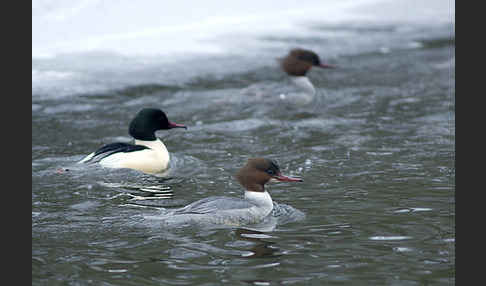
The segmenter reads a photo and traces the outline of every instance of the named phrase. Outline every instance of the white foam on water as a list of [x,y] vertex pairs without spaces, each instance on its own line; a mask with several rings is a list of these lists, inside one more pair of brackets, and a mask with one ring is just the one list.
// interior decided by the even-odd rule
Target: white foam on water
[[373,236],[368,238],[371,240],[384,241],[393,241],[404,240],[411,239],[411,237],[409,236]]

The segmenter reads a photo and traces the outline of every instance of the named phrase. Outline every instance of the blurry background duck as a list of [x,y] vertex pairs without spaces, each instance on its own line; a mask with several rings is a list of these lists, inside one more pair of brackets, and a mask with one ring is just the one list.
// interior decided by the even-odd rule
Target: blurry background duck
[[294,48],[284,57],[276,59],[281,69],[287,76],[291,86],[284,86],[281,82],[278,86],[270,85],[255,84],[243,89],[242,93],[255,96],[259,100],[263,101],[267,100],[285,102],[290,104],[299,106],[309,104],[315,101],[317,93],[316,89],[306,74],[314,67],[325,69],[332,69],[336,66],[322,63],[318,55],[313,51],[301,48]]

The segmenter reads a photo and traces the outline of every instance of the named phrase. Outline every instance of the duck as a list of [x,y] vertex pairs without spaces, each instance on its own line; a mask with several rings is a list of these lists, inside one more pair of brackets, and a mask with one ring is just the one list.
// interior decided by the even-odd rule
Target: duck
[[125,168],[132,169],[149,174],[160,174],[168,169],[170,161],[170,155],[166,147],[162,141],[154,135],[157,130],[167,130],[175,128],[183,128],[187,130],[187,126],[169,121],[165,112],[160,109],[154,108],[142,108],[135,116],[129,124],[128,134],[134,139],[134,144],[118,142],[107,144],[86,156],[77,163],[82,164],[98,164],[104,167],[111,168]]
[[164,220],[166,224],[190,224],[195,223],[204,224],[237,226],[261,223],[271,212],[274,206],[272,198],[265,188],[265,184],[271,181],[280,182],[304,182],[301,178],[286,176],[281,173],[279,165],[275,160],[264,158],[250,158],[243,167],[237,171],[235,178],[244,189],[244,194],[243,198],[219,196],[212,196],[193,202],[184,207],[168,210],[160,219]]
[[[307,73],[314,67],[325,69],[329,69],[336,68],[336,66],[322,63],[318,55],[314,51],[301,48],[294,48],[283,58],[278,59],[281,68],[288,76],[291,82],[301,90],[302,92],[298,94],[294,94],[294,103],[307,104],[313,102],[316,94],[316,90],[314,86],[307,76]],[[285,94],[280,94],[280,99],[285,100],[290,96]]]

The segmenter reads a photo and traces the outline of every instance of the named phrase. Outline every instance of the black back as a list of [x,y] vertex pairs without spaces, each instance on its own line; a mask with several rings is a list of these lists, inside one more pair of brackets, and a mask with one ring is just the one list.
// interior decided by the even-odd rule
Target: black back
[[98,162],[104,158],[115,153],[124,152],[130,152],[142,150],[146,149],[150,149],[148,147],[141,145],[137,145],[125,143],[113,143],[105,145],[104,146],[95,151],[94,156],[89,160],[84,163],[93,163]]

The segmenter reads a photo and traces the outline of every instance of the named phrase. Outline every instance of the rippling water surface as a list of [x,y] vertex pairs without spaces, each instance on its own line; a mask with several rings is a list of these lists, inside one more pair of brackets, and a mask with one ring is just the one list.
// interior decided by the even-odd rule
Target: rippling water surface
[[[33,56],[32,135],[32,285],[54,285],[62,281],[69,285],[334,285],[446,285],[455,283],[455,54],[454,32],[451,22],[430,24],[364,21],[314,22],[306,28],[307,33],[254,35],[259,48],[247,52],[208,54],[189,59],[175,58],[173,64],[137,65],[140,57],[115,56],[116,61],[135,64],[133,69],[116,74],[103,64],[69,70],[61,56],[46,59]],[[276,205],[266,225],[250,228],[163,227],[157,220],[161,208],[178,207],[211,195],[242,196],[242,189],[232,177],[250,156],[277,159],[284,174],[302,177],[305,182],[269,184],[268,189]],[[161,178],[132,171],[79,166],[74,163],[107,142],[130,140],[127,132],[129,121],[143,107],[162,107],[172,121],[188,125],[188,130],[158,131],[157,136],[163,140],[172,156],[170,172]],[[333,70],[312,70],[308,75],[318,91],[318,100],[309,106],[294,106],[279,97],[293,88],[274,61],[296,45],[314,49],[325,61],[339,66]],[[95,61],[92,54],[65,55],[67,63],[80,56]],[[170,189],[163,197],[156,197],[149,191]],[[100,56],[110,63],[110,56]]]

